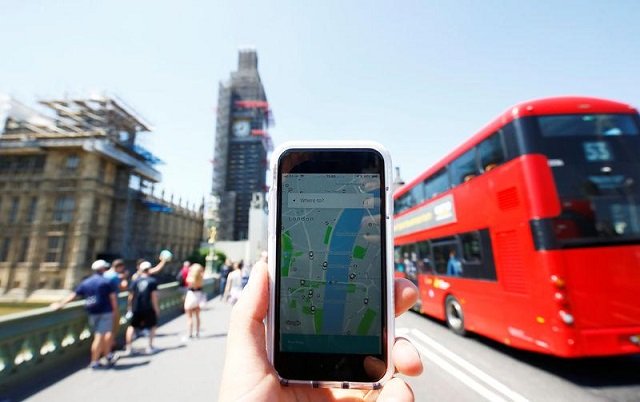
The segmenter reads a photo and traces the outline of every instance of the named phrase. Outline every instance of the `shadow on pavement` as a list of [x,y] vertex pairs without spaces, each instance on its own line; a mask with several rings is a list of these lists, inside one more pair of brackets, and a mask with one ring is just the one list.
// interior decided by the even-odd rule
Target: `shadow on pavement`
[[123,364],[121,360],[120,361],[110,368],[108,369],[110,370],[119,371],[126,370],[138,367],[145,366],[149,364],[151,360],[147,360],[133,363],[124,363]]
[[227,335],[227,333],[218,333],[214,334],[201,335],[200,338],[201,339],[208,339],[226,337]]
[[179,332],[171,332],[163,333],[157,332],[155,335],[156,338],[162,337],[175,336],[179,335]]
[[582,358],[563,358],[531,352],[513,349],[492,340],[474,334],[470,336],[478,342],[494,349],[514,359],[559,377],[583,387],[600,388],[619,386],[640,385],[640,355]]
[[156,348],[154,353],[147,353],[144,348],[133,348],[133,352],[130,354],[126,354],[122,353],[119,358],[119,361],[122,361],[124,359],[144,357],[151,357],[158,354],[169,351],[181,349],[186,347],[186,344],[181,343],[174,346],[160,347]]
[[61,366],[57,369],[49,374],[34,377],[33,379],[14,388],[9,390],[6,394],[0,394],[0,401],[5,402],[14,402],[23,400],[62,380],[72,374],[80,370],[86,369],[89,363],[89,358],[84,359],[78,359],[67,364]]

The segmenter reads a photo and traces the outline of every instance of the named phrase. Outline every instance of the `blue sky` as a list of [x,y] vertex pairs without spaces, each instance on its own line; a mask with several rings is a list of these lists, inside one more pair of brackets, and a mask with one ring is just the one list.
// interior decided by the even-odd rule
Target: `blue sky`
[[105,90],[119,95],[154,125],[156,131],[142,135],[141,142],[167,163],[159,167],[165,177],[160,187],[195,202],[210,191],[217,86],[236,66],[238,48],[249,45],[258,49],[259,68],[277,124],[271,131],[275,145],[291,139],[371,139],[386,145],[405,180],[410,180],[514,103],[533,98],[571,94],[605,97],[640,106],[640,1],[561,1],[509,2],[487,1],[319,1],[144,1],[26,0],[0,2],[0,36],[4,45],[0,60],[0,91],[31,105],[39,98],[79,95]]

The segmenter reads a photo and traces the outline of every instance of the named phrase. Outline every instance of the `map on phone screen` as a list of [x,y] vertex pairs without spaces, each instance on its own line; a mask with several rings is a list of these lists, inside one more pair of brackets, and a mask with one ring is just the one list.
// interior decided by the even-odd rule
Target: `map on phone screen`
[[282,214],[280,232],[280,333],[281,351],[287,352],[378,354],[381,348],[382,281],[381,226],[380,174],[283,174],[282,179]]

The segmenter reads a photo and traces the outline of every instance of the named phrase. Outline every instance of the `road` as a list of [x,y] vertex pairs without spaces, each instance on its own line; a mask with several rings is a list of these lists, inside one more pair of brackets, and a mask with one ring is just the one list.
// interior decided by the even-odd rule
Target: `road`
[[414,389],[417,401],[478,401],[482,400],[503,401],[640,401],[640,356],[599,359],[566,360],[510,349],[500,344],[478,336],[461,337],[453,335],[442,323],[410,312],[396,321],[397,333],[412,340],[421,353],[426,370],[419,378],[407,379]]
[[[484,400],[507,401],[640,401],[640,356],[617,358],[568,361],[510,349],[480,337],[472,336],[464,338],[453,335],[440,323],[409,312],[397,320],[398,334],[411,339],[419,350],[424,361],[425,371],[420,377],[408,379],[414,390],[417,401],[480,401]],[[182,342],[186,319],[182,316],[160,327],[156,346],[161,350],[153,356],[143,355],[121,359],[114,369],[98,372],[82,369],[76,371],[31,396],[28,401],[66,401],[111,401],[120,397],[130,400],[154,401],[197,400],[216,400],[223,362],[230,307],[214,299],[203,313],[203,331],[201,339],[187,343]],[[145,339],[138,339],[134,345],[141,348],[145,346]]]

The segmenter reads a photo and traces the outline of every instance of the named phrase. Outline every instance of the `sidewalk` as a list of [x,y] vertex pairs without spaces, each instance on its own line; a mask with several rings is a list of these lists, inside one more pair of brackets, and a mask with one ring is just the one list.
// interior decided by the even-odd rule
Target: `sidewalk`
[[[186,318],[184,314],[158,328],[157,335],[154,346],[160,350],[151,356],[143,354],[129,357],[122,357],[113,368],[94,371],[86,368],[79,370],[27,399],[27,401],[40,402],[60,401],[65,402],[103,402],[119,402],[127,400],[154,401],[154,402],[196,400],[200,401],[217,399],[224,358],[227,330],[231,306],[222,303],[218,297],[209,301],[205,310],[201,312],[201,330],[200,339],[183,342],[186,331]],[[134,342],[133,347],[142,351],[148,344],[147,338],[140,338]]]

